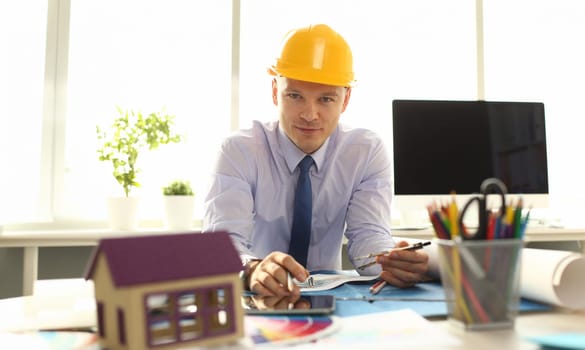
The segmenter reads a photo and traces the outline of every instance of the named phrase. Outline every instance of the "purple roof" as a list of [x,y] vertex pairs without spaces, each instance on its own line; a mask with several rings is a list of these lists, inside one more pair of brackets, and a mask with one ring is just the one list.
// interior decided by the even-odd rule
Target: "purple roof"
[[94,250],[85,274],[85,279],[91,279],[93,274],[98,256],[103,253],[107,261],[114,284],[118,287],[208,276],[229,273],[236,273],[242,269],[240,257],[228,234],[224,232],[196,233],[190,233],[152,235],[102,239]]

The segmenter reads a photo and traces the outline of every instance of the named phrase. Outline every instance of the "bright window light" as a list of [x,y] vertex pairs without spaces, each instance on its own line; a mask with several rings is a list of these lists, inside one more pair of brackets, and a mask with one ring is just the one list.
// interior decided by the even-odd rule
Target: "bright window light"
[[581,208],[585,208],[585,190],[581,184],[585,168],[585,164],[581,159],[581,153],[574,150],[585,150],[585,139],[582,135],[585,122],[582,111],[583,101],[583,82],[585,78],[585,46],[578,44],[583,41],[585,30],[585,2],[578,0],[538,1],[523,0],[517,1],[496,0],[484,1],[486,98],[493,100],[534,101],[544,102],[546,119],[550,198],[551,207]]
[[204,2],[185,0],[161,1],[133,1],[101,0],[97,1],[73,1],[71,11],[70,46],[65,169],[62,207],[58,209],[64,218],[105,219],[105,195],[121,195],[121,186],[113,180],[111,164],[98,161],[97,153],[96,124],[105,125],[117,114],[116,107],[151,113],[165,108],[168,113],[176,116],[176,128],[185,138],[180,145],[162,145],[158,151],[140,153],[138,181],[142,186],[131,193],[140,197],[140,219],[162,219],[162,187],[173,179],[187,179],[194,185],[198,201],[202,202],[204,188],[219,142],[229,132],[231,91],[231,0]]
[[0,44],[2,51],[0,58],[0,100],[2,100],[2,126],[0,126],[0,163],[2,168],[0,178],[0,224],[35,220],[40,216],[42,120],[46,32],[47,24],[47,0],[23,1],[0,1]]
[[[347,109],[340,121],[354,126],[371,128],[380,134],[391,144],[392,100],[397,98],[472,99],[476,97],[475,14],[474,2],[458,0],[437,1],[431,0],[401,1],[374,0],[366,1],[342,0],[328,0],[324,1],[304,0],[296,1],[293,7],[287,2],[267,0],[242,1],[241,46],[241,126],[250,126],[252,120],[273,120],[278,118],[272,103],[270,86],[271,76],[267,74],[266,68],[273,63],[283,37],[290,29],[317,23],[325,23],[342,34],[352,48],[357,82]],[[271,13],[286,13],[286,16],[256,16],[264,11]]]
[[[163,146],[158,151],[140,153],[138,181],[143,185],[131,194],[141,197],[140,219],[162,223],[163,213],[162,187],[173,179],[190,180],[196,193],[196,216],[200,218],[203,198],[219,145],[235,125],[245,129],[254,120],[276,120],[266,68],[273,62],[283,35],[290,29],[312,23],[328,23],[345,37],[353,49],[357,84],[341,121],[350,125],[369,128],[380,134],[391,149],[392,99],[477,99],[476,0],[421,0],[399,1],[377,0],[295,0],[211,1],[175,0],[105,0],[59,1],[34,0],[0,2],[0,92],[3,116],[0,131],[0,224],[9,223],[73,222],[76,229],[105,224],[107,196],[122,194],[122,186],[114,181],[111,164],[98,161],[96,125],[105,125],[117,114],[116,107],[149,113],[164,110],[176,116],[176,130],[184,136],[183,143]],[[575,158],[575,149],[585,149],[581,132],[584,118],[580,116],[581,86],[585,78],[585,48],[579,44],[585,31],[585,5],[581,0],[483,1],[486,100],[537,101],[545,102],[551,199],[568,197],[585,204],[585,191],[579,186],[585,165]],[[241,10],[239,20],[232,19],[233,3]]]

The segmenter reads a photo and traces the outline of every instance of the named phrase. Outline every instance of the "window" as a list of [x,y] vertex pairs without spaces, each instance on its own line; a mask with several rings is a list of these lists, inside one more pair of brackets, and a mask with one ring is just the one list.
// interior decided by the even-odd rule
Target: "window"
[[[3,53],[0,57],[0,98],[2,102],[3,125],[0,129],[0,163],[2,167],[0,186],[0,224],[5,223],[28,221],[39,218],[42,214],[41,207],[42,185],[47,185],[39,175],[47,171],[47,167],[41,161],[41,153],[46,139],[42,129],[43,99],[45,84],[45,68],[47,16],[48,10],[46,0],[36,0],[25,2],[4,1],[0,3],[0,43]],[[51,91],[50,79],[45,87]]]
[[124,310],[118,307],[117,312],[117,318],[118,334],[118,338],[119,344],[124,345],[126,345],[126,334],[125,315]]
[[150,294],[145,297],[146,319],[148,343],[152,345],[160,345],[193,340],[206,335],[219,335],[229,333],[235,329],[232,287],[228,285],[220,285],[216,287],[165,293],[158,293]]
[[0,56],[0,89],[5,125],[0,130],[0,160],[4,166],[0,183],[0,224],[52,222],[58,227],[72,223],[76,229],[106,223],[105,196],[122,192],[111,174],[110,164],[98,162],[95,127],[114,117],[117,106],[149,113],[163,109],[176,116],[177,127],[185,137],[185,142],[140,155],[140,187],[134,194],[142,197],[140,218],[149,222],[162,222],[161,186],[178,177],[190,180],[197,194],[196,215],[200,215],[209,170],[213,165],[215,151],[234,126],[249,127],[253,119],[268,120],[277,118],[270,97],[270,78],[265,69],[271,64],[283,35],[291,28],[317,22],[328,23],[341,32],[353,48],[357,83],[342,123],[374,129],[391,144],[391,100],[396,99],[477,99],[476,3],[483,4],[485,98],[490,100],[541,101],[545,103],[549,146],[551,203],[557,197],[583,203],[585,190],[576,188],[585,165],[566,155],[584,146],[580,132],[580,83],[585,80],[585,49],[579,43],[584,30],[585,5],[579,0],[502,1],[434,0],[389,1],[385,0],[297,0],[293,7],[289,1],[261,0],[218,0],[207,2],[187,0],[103,0],[69,1],[30,0],[25,3],[11,1],[0,4],[0,43],[7,54]]
[[180,340],[185,341],[195,339],[201,336],[203,322],[199,316],[199,310],[197,294],[191,291],[178,293],[178,311],[180,334]]
[[[266,72],[266,68],[273,63],[283,37],[289,29],[313,23],[326,23],[340,32],[352,47],[357,83],[346,111],[340,121],[354,126],[371,128],[391,143],[391,128],[392,98],[476,98],[475,41],[475,9],[473,1],[457,0],[438,1],[430,0],[400,1],[374,0],[365,1],[345,0],[299,0],[292,7],[289,2],[268,0],[242,1],[241,38],[241,78],[240,118],[242,126],[251,126],[252,120],[277,120],[271,98],[270,77]],[[257,16],[264,12],[277,14],[286,13],[286,16]]]
[[[162,219],[163,211],[161,196],[163,185],[177,178],[189,179],[194,185],[197,193],[203,193],[201,186],[206,182],[215,155],[212,151],[229,131],[231,101],[231,0],[204,2],[185,0],[158,1],[154,0],[108,1],[72,1],[71,8],[70,43],[65,158],[62,198],[56,214],[63,218],[105,219],[106,213],[104,195],[120,195],[121,187],[114,181],[110,164],[97,161],[96,124],[104,125],[117,114],[116,106],[148,113],[164,109],[175,117],[177,130],[184,136],[184,142],[179,145],[163,145],[159,150],[140,154],[138,180],[142,186],[132,193],[141,197],[141,218]],[[204,195],[195,197],[200,201]]]
[[176,317],[176,309],[172,295],[165,293],[153,294],[146,297],[147,332],[149,341],[148,344],[155,345],[167,344],[177,342],[178,336],[176,325],[174,321]]
[[104,306],[103,302],[97,302],[97,323],[99,335],[101,338],[105,338],[106,334],[105,329],[105,324],[104,320],[105,320],[104,310]]
[[576,161],[575,150],[585,149],[585,140],[582,135],[585,122],[582,111],[583,102],[582,85],[585,80],[585,47],[576,43],[582,42],[585,31],[585,2],[578,0],[538,1],[523,0],[515,1],[495,0],[497,1],[484,1],[486,99],[498,100],[537,101],[545,103],[547,135],[551,206],[562,205],[572,209],[574,204],[582,208],[585,197],[585,191],[580,184],[585,170],[585,164],[580,159]]
[[230,315],[231,301],[231,296],[228,289],[222,288],[217,288],[209,291],[209,307],[210,307],[212,331],[222,331],[231,327],[233,327],[231,323]]

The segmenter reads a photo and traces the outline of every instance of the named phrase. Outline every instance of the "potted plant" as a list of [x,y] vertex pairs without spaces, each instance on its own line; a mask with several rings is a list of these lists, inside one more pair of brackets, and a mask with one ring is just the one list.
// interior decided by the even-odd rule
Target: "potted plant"
[[111,163],[115,180],[122,186],[124,196],[114,197],[109,198],[108,205],[110,220],[110,225],[113,229],[124,230],[131,230],[135,228],[137,223],[137,214],[138,198],[131,196],[132,189],[141,185],[136,178],[140,171],[138,164],[139,155],[144,151],[157,149],[161,145],[180,142],[181,137],[172,130],[174,123],[174,116],[166,114],[164,110],[148,114],[144,114],[139,111],[127,110],[117,107],[118,114],[108,128],[96,127],[98,139],[101,143],[97,151],[99,160]]
[[189,181],[181,180],[174,180],[163,187],[165,215],[165,226],[171,230],[188,230],[192,228],[194,221],[194,203],[195,195]]

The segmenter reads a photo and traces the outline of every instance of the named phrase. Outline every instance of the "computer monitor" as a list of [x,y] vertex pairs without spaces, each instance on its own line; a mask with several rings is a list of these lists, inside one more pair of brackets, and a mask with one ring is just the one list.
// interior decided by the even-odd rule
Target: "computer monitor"
[[473,194],[478,192],[482,181],[487,178],[496,177],[503,181],[509,191],[508,200],[515,200],[521,196],[526,206],[548,208],[548,178],[544,104],[539,102],[452,101],[426,100],[393,100],[393,139],[392,148],[393,156],[394,208],[401,213],[403,221],[411,220],[413,211],[424,212],[429,202],[450,200],[452,190],[457,193],[458,204],[462,205]]

